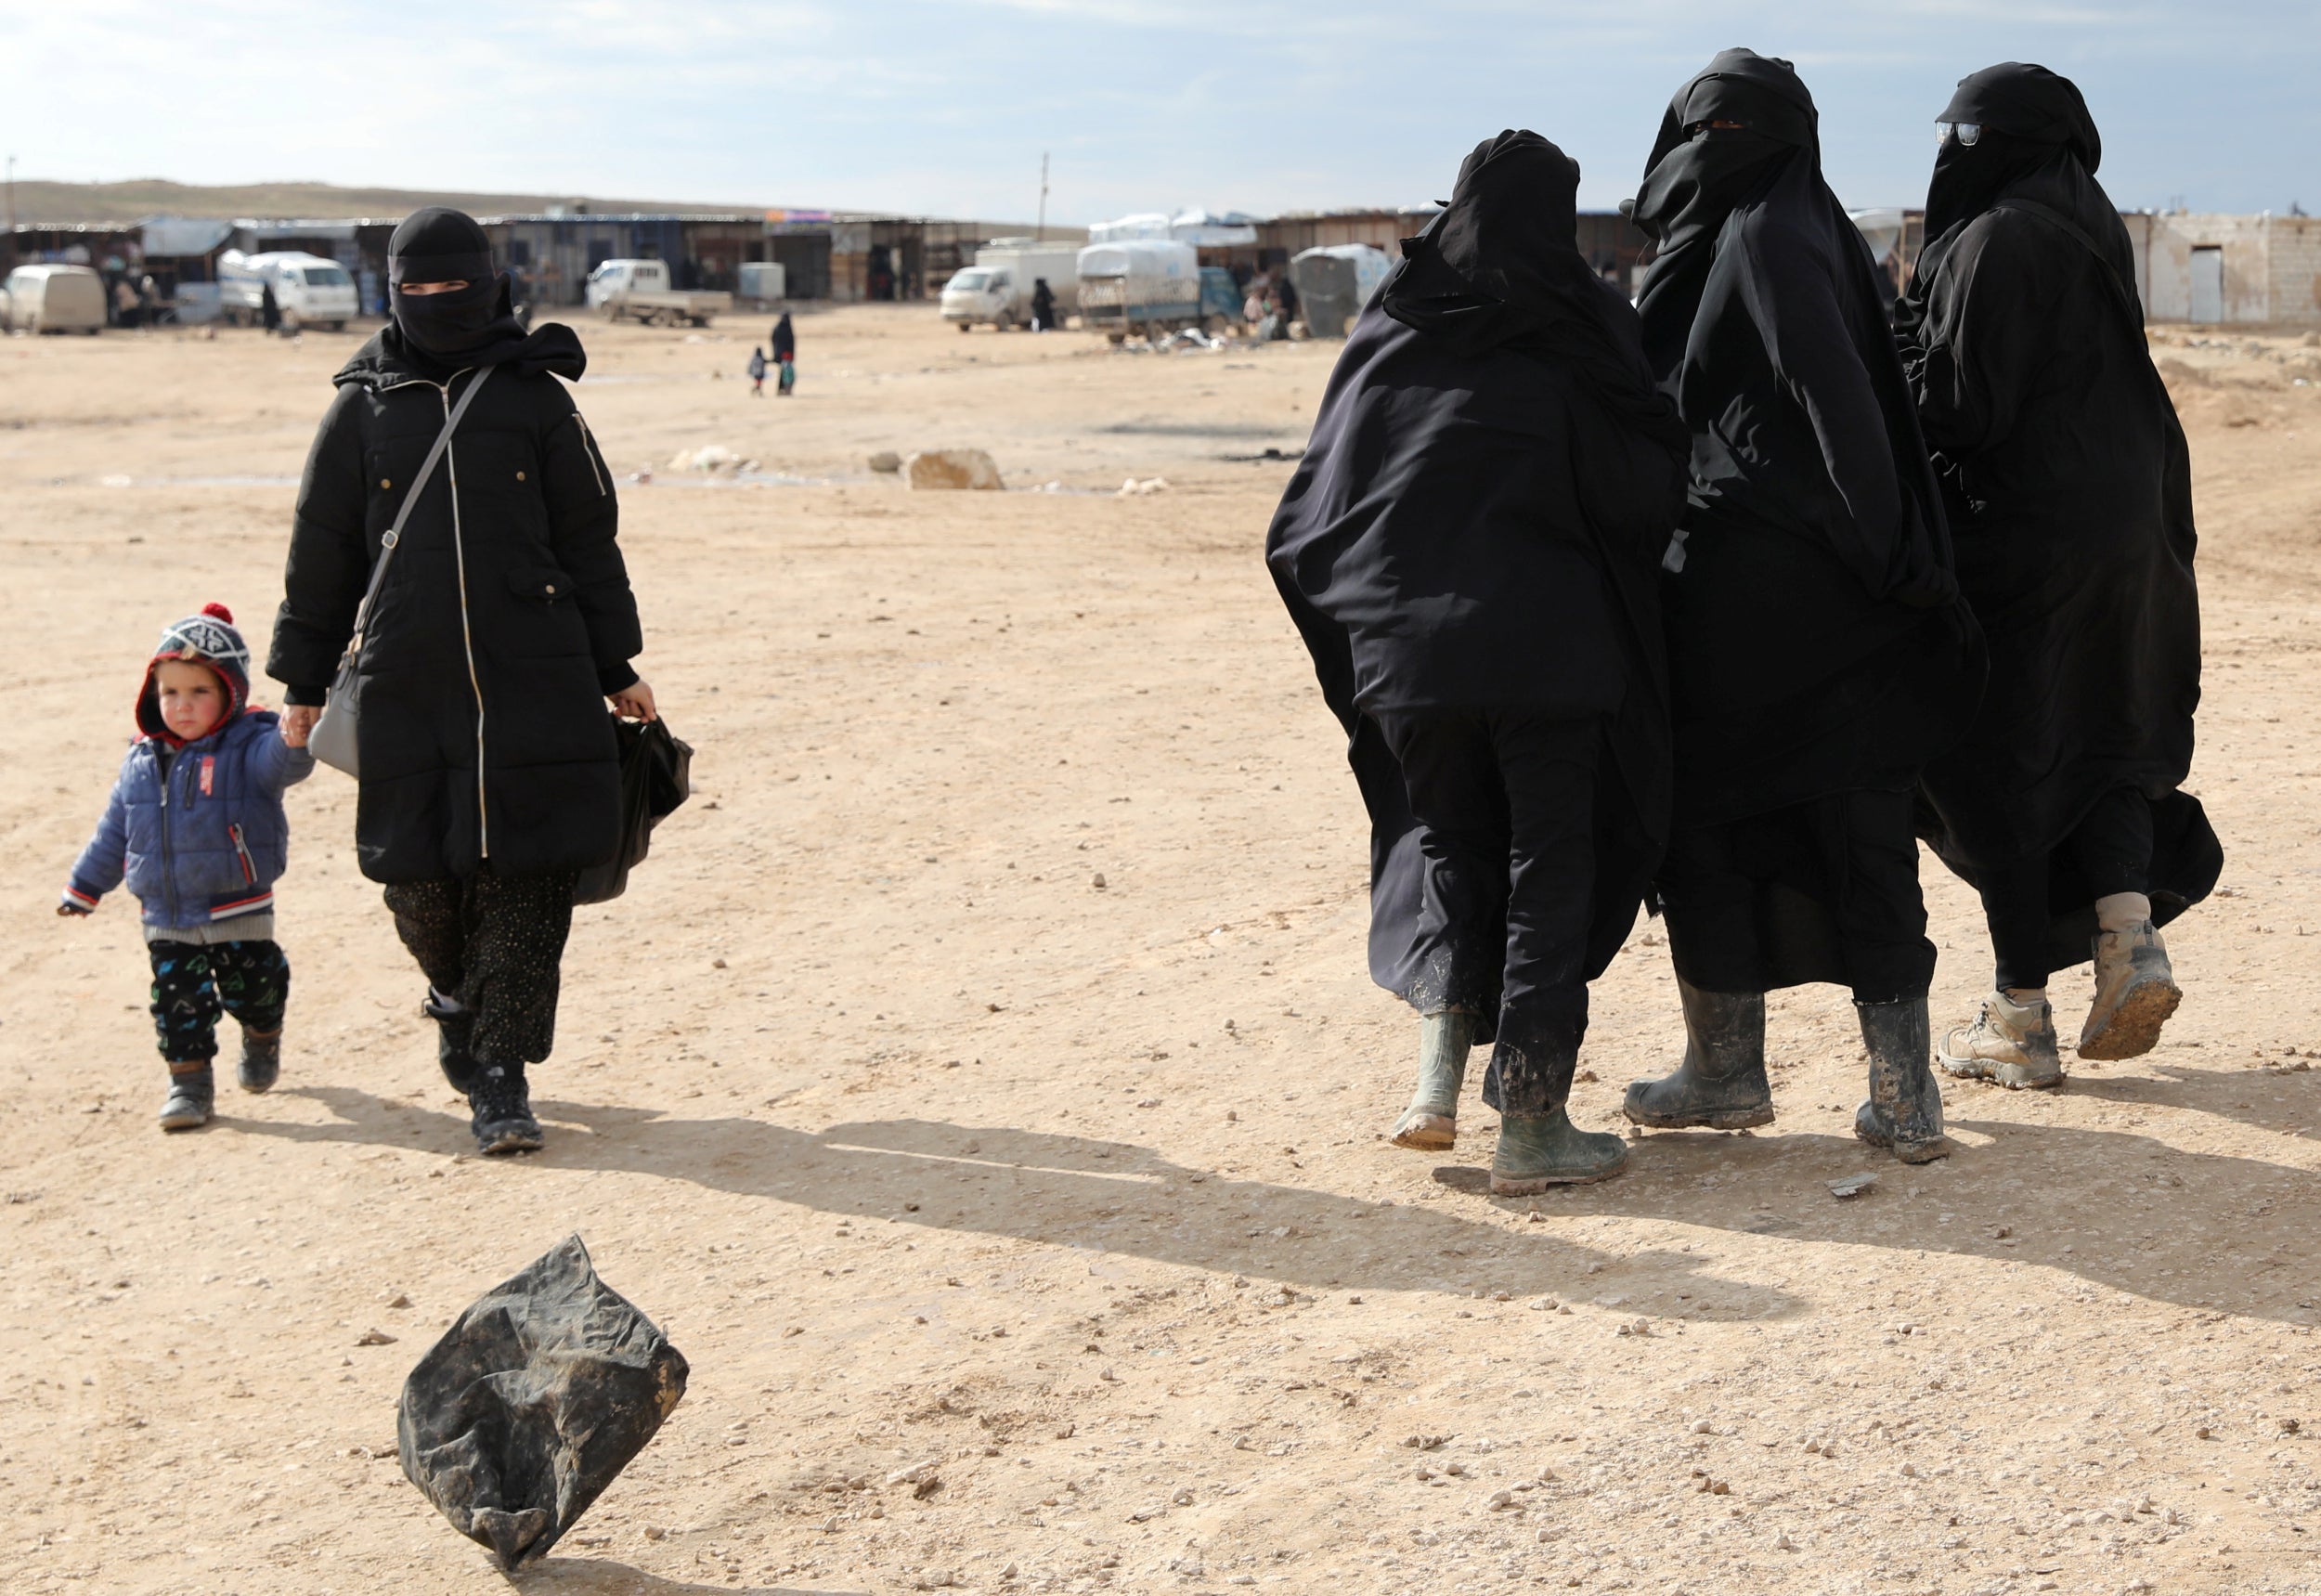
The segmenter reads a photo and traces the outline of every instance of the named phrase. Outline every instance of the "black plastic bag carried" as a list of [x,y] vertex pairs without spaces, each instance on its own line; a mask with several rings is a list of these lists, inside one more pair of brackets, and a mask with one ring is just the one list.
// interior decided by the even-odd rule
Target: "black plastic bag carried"
[[577,1234],[473,1304],[410,1371],[398,1404],[398,1454],[404,1473],[457,1529],[487,1548],[504,1571],[544,1555],[650,1440],[684,1395],[688,1362],[640,1310],[602,1282]]
[[653,828],[689,798],[692,747],[669,733],[664,720],[632,721],[614,716],[613,724],[620,753],[621,845],[611,860],[579,873],[573,896],[577,905],[609,902],[624,893],[629,870],[647,856]]

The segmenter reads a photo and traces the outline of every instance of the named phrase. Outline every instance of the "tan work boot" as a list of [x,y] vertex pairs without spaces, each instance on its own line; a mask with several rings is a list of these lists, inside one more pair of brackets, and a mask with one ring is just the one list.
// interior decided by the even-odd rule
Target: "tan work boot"
[[2084,1025],[2078,1050],[2082,1059],[2117,1060],[2145,1056],[2156,1045],[2162,1027],[2183,1000],[2165,947],[2156,928],[2147,921],[2128,929],[2101,932],[2093,940],[2096,994]]
[[2011,1089],[2056,1087],[2064,1082],[2050,1004],[2043,998],[2018,1004],[2001,989],[1985,999],[1978,1018],[1971,1026],[1952,1029],[1938,1052],[1938,1059],[1944,1071],[1962,1078],[1987,1080]]

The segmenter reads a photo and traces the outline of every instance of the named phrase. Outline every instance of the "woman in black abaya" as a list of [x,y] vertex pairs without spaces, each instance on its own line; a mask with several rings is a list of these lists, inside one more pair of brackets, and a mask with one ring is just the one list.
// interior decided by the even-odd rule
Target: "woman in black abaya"
[[1691,481],[1683,526],[1666,559],[1666,600],[1676,742],[1675,824],[1659,886],[1689,1032],[1683,1065],[1668,1078],[1630,1086],[1625,1112],[1648,1127],[1762,1125],[1774,1117],[1763,1058],[1765,992],[1814,980],[1850,986],[1872,1063],[1856,1134],[1913,1162],[1943,1154],[1941,1103],[1929,1065],[1926,995],[1935,963],[1917,878],[1912,796],[1921,766],[1962,732],[1979,689],[1978,639],[1957,596],[1941,506],[1891,338],[1881,280],[1867,247],[1822,177],[1814,102],[1789,63],[1733,49],[1679,91],[1665,118],[1633,214],[1658,244],[1639,304],[1648,357],[1692,432]]
[[2078,1044],[2081,1058],[2118,1059],[2148,1053],[2181,996],[2157,928],[2209,890],[2223,855],[2197,799],[2180,791],[2192,754],[2201,654],[2186,443],[2145,343],[2129,236],[2095,176],[2101,140],[2076,85],[2041,67],[2008,62],[1964,78],[1942,116],[1923,251],[1897,318],[1926,435],[1937,456],[1964,592],[1990,637],[1991,683],[1971,736],[1926,769],[1922,825],[1937,852],[1981,892],[1997,962],[1995,987],[1974,1025],[1953,1032],[1940,1052],[1946,1070],[2015,1087],[2053,1087],[2064,1080],[2046,984],[2052,971],[2094,960],[2096,991]]
[[1631,307],[1591,271],[1575,248],[1576,165],[1536,133],[1506,132],[1469,155],[1447,209],[1417,239],[1354,331],[1331,378],[1310,445],[1269,530],[1266,560],[1350,742],[1349,757],[1372,820],[1371,973],[1421,1015],[1420,1083],[1394,1140],[1417,1149],[1450,1147],[1471,1045],[1495,1042],[1482,1096],[1502,1115],[1491,1188],[1515,1194],[1614,1174],[1627,1156],[1622,1137],[1574,1128],[1565,1109],[1587,1019],[1588,991],[1631,928],[1666,831],[1667,747],[1654,569],[1680,503],[1685,433],[1645,367]]

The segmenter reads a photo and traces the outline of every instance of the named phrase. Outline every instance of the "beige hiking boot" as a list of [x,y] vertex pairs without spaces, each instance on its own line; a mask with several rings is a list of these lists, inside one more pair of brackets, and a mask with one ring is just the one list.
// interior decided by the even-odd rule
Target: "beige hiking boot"
[[1969,1027],[1951,1029],[1937,1054],[1941,1069],[1953,1076],[1989,1081],[2011,1089],[2056,1087],[2064,1082],[2051,1007],[2044,998],[2018,1004],[2001,989],[1985,999],[1978,1019]]
[[2117,1060],[2145,1056],[2157,1045],[2161,1029],[2182,1000],[2165,947],[2156,928],[2148,921],[2128,929],[2100,932],[2094,941],[2095,996],[2082,1031],[2078,1051],[2082,1059]]

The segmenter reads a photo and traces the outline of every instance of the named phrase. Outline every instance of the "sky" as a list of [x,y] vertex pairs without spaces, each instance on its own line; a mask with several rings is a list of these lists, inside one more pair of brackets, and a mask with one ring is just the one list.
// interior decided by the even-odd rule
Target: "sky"
[[1931,124],[1961,75],[2003,59],[2036,60],[2078,81],[2105,135],[2102,178],[2118,204],[2212,211],[2321,210],[2321,0],[2211,0],[2205,4],[2058,4],[2052,0],[1873,0],[1765,6],[1549,0],[405,0],[394,5],[304,0],[109,0],[92,11],[49,0],[0,0],[0,147],[25,178],[237,183],[305,179],[421,188],[611,195],[1016,221],[1035,219],[1044,151],[1052,159],[1047,220],[1072,225],[1134,212],[1197,206],[1259,213],[1420,203],[1445,195],[1464,151],[1507,125],[1536,128],[1582,162],[1582,206],[1607,209],[1630,193],[1669,95],[1718,48],[1740,44],[1795,61],[1821,106],[1825,171],[1842,200],[1856,206],[1919,203],[1935,149]]

